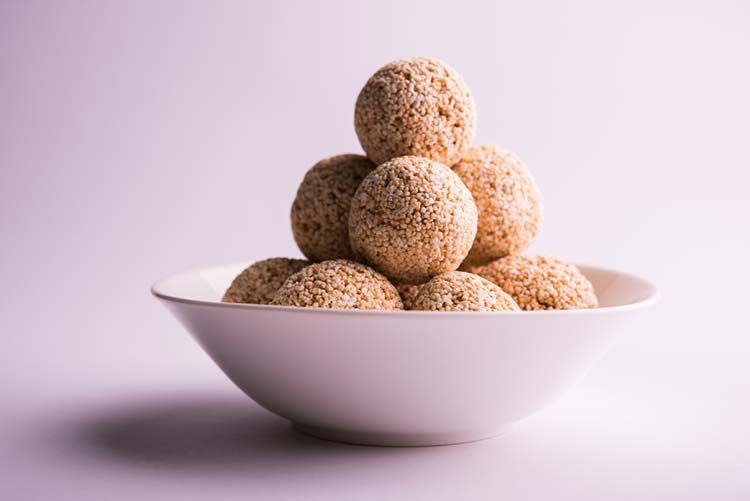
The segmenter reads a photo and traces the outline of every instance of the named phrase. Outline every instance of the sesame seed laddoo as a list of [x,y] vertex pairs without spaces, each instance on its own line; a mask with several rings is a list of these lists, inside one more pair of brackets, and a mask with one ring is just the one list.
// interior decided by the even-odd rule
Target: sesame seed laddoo
[[307,260],[280,258],[271,258],[256,262],[244,270],[234,279],[222,298],[222,302],[260,304],[270,304],[275,293],[288,277],[298,272],[310,264]]
[[398,284],[394,284],[399,293],[403,303],[405,309],[410,310],[414,300],[418,295],[422,285],[414,284],[405,284],[402,283]]
[[555,256],[530,256],[510,255],[483,266],[473,268],[473,272],[496,284],[511,296],[523,310],[577,309],[594,308],[598,306],[598,301],[591,283],[576,267]]
[[442,164],[417,156],[406,156],[394,159],[379,166],[362,181],[352,200],[349,222],[350,243],[354,252],[379,271],[398,283],[421,283],[436,275],[457,269],[471,248],[477,229],[477,210],[471,195],[456,173]]
[[467,264],[474,265],[484,264],[507,255],[521,253],[528,247],[537,233],[542,223],[542,205],[540,193],[534,180],[526,167],[516,155],[511,152],[492,145],[484,145],[471,148],[464,153],[461,159],[453,168],[471,192],[478,210],[478,227],[475,241],[466,259]]
[[445,311],[520,311],[519,307],[514,300],[499,287],[491,282],[479,276],[465,272],[456,271],[438,275],[422,286],[412,305],[412,310]]
[[346,260],[332,260],[310,265],[288,278],[275,294],[272,304],[276,305],[340,309],[391,310],[403,310],[402,301],[396,288],[381,274],[362,264]]
[[355,109],[355,129],[362,147],[372,161],[378,165],[398,156],[417,155],[450,165],[459,160],[462,152],[471,145],[476,129],[476,113],[474,100],[466,84],[457,72],[441,61],[425,58],[414,58],[391,62],[380,69],[366,82],[357,99]]
[[306,174],[298,189],[291,210],[291,222],[294,239],[302,253],[311,261],[323,261],[341,258],[348,259],[354,258],[349,242],[348,219],[351,200],[357,188],[366,175],[374,169],[375,165],[363,155],[345,154],[324,159],[314,165]]

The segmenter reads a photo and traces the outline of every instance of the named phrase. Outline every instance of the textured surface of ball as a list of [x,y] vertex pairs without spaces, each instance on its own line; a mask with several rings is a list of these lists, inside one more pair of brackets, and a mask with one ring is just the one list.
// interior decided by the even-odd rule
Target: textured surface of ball
[[346,260],[333,260],[311,265],[288,278],[275,294],[272,305],[342,309],[385,310],[402,310],[403,306],[398,291],[383,275],[362,264]]
[[412,309],[412,305],[414,300],[417,296],[421,288],[421,285],[413,284],[395,284],[403,303],[405,309]]
[[223,302],[259,304],[270,304],[275,293],[288,277],[301,270],[311,263],[305,260],[282,258],[270,258],[255,263],[243,270],[233,281],[222,298]]
[[455,271],[436,276],[422,286],[419,293],[412,303],[411,309],[415,310],[438,311],[520,311],[519,307],[514,300],[499,287],[491,282],[481,277],[470,273]]
[[478,210],[478,226],[476,238],[466,261],[472,265],[484,264],[509,254],[519,254],[529,246],[539,230],[542,222],[542,208],[541,195],[535,182],[528,170],[516,155],[496,146],[484,145],[471,148],[465,152],[461,159],[453,168],[471,192]]
[[366,175],[374,169],[375,165],[363,155],[345,154],[321,160],[308,171],[298,189],[291,210],[291,221],[294,239],[302,253],[311,261],[323,261],[341,258],[346,259],[354,258],[349,242],[348,227],[348,219],[351,200],[357,188]]
[[598,301],[591,283],[577,268],[558,257],[550,256],[526,256],[510,255],[483,266],[472,268],[473,272],[496,284],[513,297],[522,310],[578,309],[593,308],[598,307]]
[[456,173],[442,164],[417,156],[407,156],[394,159],[379,166],[363,180],[352,200],[349,222],[349,233],[353,251],[382,273],[400,283],[421,283],[436,275],[457,269],[471,248],[477,229],[477,210],[471,195]]
[[368,157],[378,164],[399,156],[414,155],[429,158],[451,166],[471,144],[476,131],[476,113],[474,100],[466,84],[457,72],[441,61],[425,58],[414,58],[391,62],[380,69],[368,80],[358,96],[355,109],[355,129],[360,142]]

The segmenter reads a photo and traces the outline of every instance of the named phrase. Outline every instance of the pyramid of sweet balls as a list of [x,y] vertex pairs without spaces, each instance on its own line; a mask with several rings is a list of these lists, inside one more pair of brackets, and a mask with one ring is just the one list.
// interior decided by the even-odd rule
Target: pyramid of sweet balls
[[443,62],[423,57],[392,62],[378,70],[364,85],[355,103],[354,126],[365,155],[343,154],[321,160],[308,170],[299,186],[290,212],[293,236],[305,259],[272,258],[254,263],[235,278],[222,299],[226,302],[341,309],[455,311],[504,311],[593,308],[599,305],[591,283],[576,267],[555,256],[523,255],[542,226],[542,201],[537,185],[523,162],[512,151],[493,145],[472,145],[476,130],[476,110],[473,97],[460,75]]

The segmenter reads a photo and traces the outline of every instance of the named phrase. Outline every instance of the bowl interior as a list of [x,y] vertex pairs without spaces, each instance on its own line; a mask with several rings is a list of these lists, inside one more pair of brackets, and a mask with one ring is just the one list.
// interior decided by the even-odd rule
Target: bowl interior
[[[153,285],[153,292],[158,296],[167,299],[204,303],[213,303],[220,302],[223,293],[236,275],[246,267],[248,263],[238,263],[230,265],[212,267],[181,273],[162,280]],[[619,307],[654,300],[658,294],[655,286],[643,278],[630,274],[603,268],[585,265],[576,265],[592,283],[600,302],[600,308]],[[241,307],[248,305],[230,305]]]

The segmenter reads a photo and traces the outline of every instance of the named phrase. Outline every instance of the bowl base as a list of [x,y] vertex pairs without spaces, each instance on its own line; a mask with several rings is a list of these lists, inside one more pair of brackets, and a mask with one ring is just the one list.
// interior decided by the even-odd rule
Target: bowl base
[[451,433],[417,433],[411,434],[362,432],[324,428],[297,423],[293,423],[293,428],[299,432],[326,440],[358,445],[397,447],[417,447],[451,445],[483,440],[503,435],[509,430],[510,426],[506,426],[487,430]]

